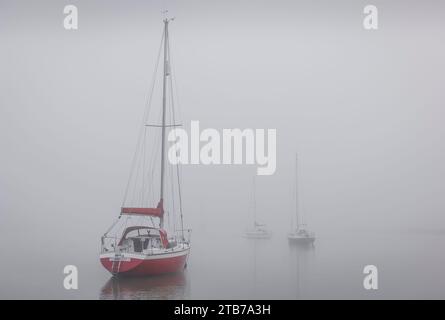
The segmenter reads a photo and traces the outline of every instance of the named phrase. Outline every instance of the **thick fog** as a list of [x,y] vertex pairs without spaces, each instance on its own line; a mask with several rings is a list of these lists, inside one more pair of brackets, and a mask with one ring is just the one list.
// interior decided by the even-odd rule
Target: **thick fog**
[[[295,211],[295,152],[299,155],[298,188],[299,210],[317,237],[314,251],[303,253],[302,297],[327,298],[445,297],[443,274],[445,231],[445,153],[444,142],[445,6],[438,1],[372,1],[379,9],[379,30],[367,31],[363,27],[365,1],[71,1],[79,10],[79,29],[71,32],[63,28],[63,7],[68,1],[0,1],[0,198],[1,298],[99,298],[102,287],[111,276],[99,264],[100,237],[119,214],[162,35],[162,9],[177,17],[170,25],[170,44],[182,120],[186,130],[192,120],[199,120],[202,128],[256,128],[277,130],[277,168],[274,175],[256,177],[257,216],[273,232],[273,239],[254,246],[241,236],[251,222],[254,165],[187,165],[182,167],[183,206],[186,226],[193,229],[191,259],[188,267],[186,297],[203,298],[295,298],[292,287],[282,291],[289,279],[282,275],[282,264],[292,264],[286,237]],[[381,287],[373,295],[362,290],[363,266],[371,263],[380,267]],[[79,290],[70,293],[63,289],[63,266],[70,264],[79,267]],[[252,276],[254,287],[238,287],[241,280]],[[154,108],[160,106],[162,96],[154,96]]]

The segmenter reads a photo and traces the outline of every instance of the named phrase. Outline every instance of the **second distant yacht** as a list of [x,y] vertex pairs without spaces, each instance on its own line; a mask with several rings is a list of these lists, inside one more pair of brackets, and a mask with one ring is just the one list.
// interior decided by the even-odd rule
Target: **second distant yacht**
[[295,194],[296,198],[295,207],[295,225],[293,222],[292,225],[293,231],[288,234],[288,238],[291,243],[312,244],[315,240],[315,233],[309,231],[304,223],[301,223],[300,218],[298,207],[298,158],[296,155],[296,184],[295,188],[296,192]]
[[253,228],[248,229],[245,233],[245,237],[255,239],[261,239],[270,238],[271,234],[270,233],[267,229],[265,224],[261,224],[257,222],[256,211],[256,188],[255,179],[254,177],[253,184]]

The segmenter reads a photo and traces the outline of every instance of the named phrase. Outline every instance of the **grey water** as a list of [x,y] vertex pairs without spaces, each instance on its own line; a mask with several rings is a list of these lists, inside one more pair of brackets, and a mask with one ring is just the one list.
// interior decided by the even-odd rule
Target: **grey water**
[[[96,251],[86,247],[82,250],[64,247],[63,243],[37,247],[33,250],[18,252],[2,248],[4,261],[1,278],[2,288],[0,297],[4,299],[207,299],[443,299],[445,295],[445,281],[442,274],[444,260],[442,250],[445,240],[444,233],[411,231],[398,234],[390,231],[372,232],[367,231],[361,232],[339,230],[319,234],[315,245],[302,246],[289,244],[284,234],[274,234],[271,239],[246,239],[232,232],[204,232],[195,234],[191,255],[186,270],[176,274],[152,277],[114,278],[100,265]],[[68,262],[79,268],[79,290],[65,290],[63,286],[63,265]],[[368,264],[377,265],[379,272],[379,290],[365,290],[363,286],[363,267]],[[50,252],[59,251],[57,260]]]

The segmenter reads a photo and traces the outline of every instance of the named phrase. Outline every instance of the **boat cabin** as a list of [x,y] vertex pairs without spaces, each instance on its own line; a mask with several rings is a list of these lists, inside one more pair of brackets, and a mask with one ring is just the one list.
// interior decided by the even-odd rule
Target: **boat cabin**
[[[171,245],[167,238],[167,234],[165,230],[151,227],[143,226],[133,226],[131,227],[127,227],[123,233],[117,245],[118,251],[125,252],[131,252],[140,253],[169,248]],[[113,247],[111,251],[117,251]]]

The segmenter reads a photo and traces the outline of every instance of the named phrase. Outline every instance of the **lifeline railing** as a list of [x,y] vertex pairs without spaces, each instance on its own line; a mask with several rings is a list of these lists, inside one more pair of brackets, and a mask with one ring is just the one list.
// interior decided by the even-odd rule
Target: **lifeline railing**
[[[112,252],[118,253],[131,252],[129,246],[125,246],[119,245],[120,237],[114,236],[105,236],[105,235],[101,237],[101,253]],[[173,234],[173,236],[169,236],[167,240],[173,240],[177,243],[182,243],[190,245],[191,241],[191,235],[192,229],[184,229],[182,230],[176,230]],[[149,248],[153,251],[153,245]]]

